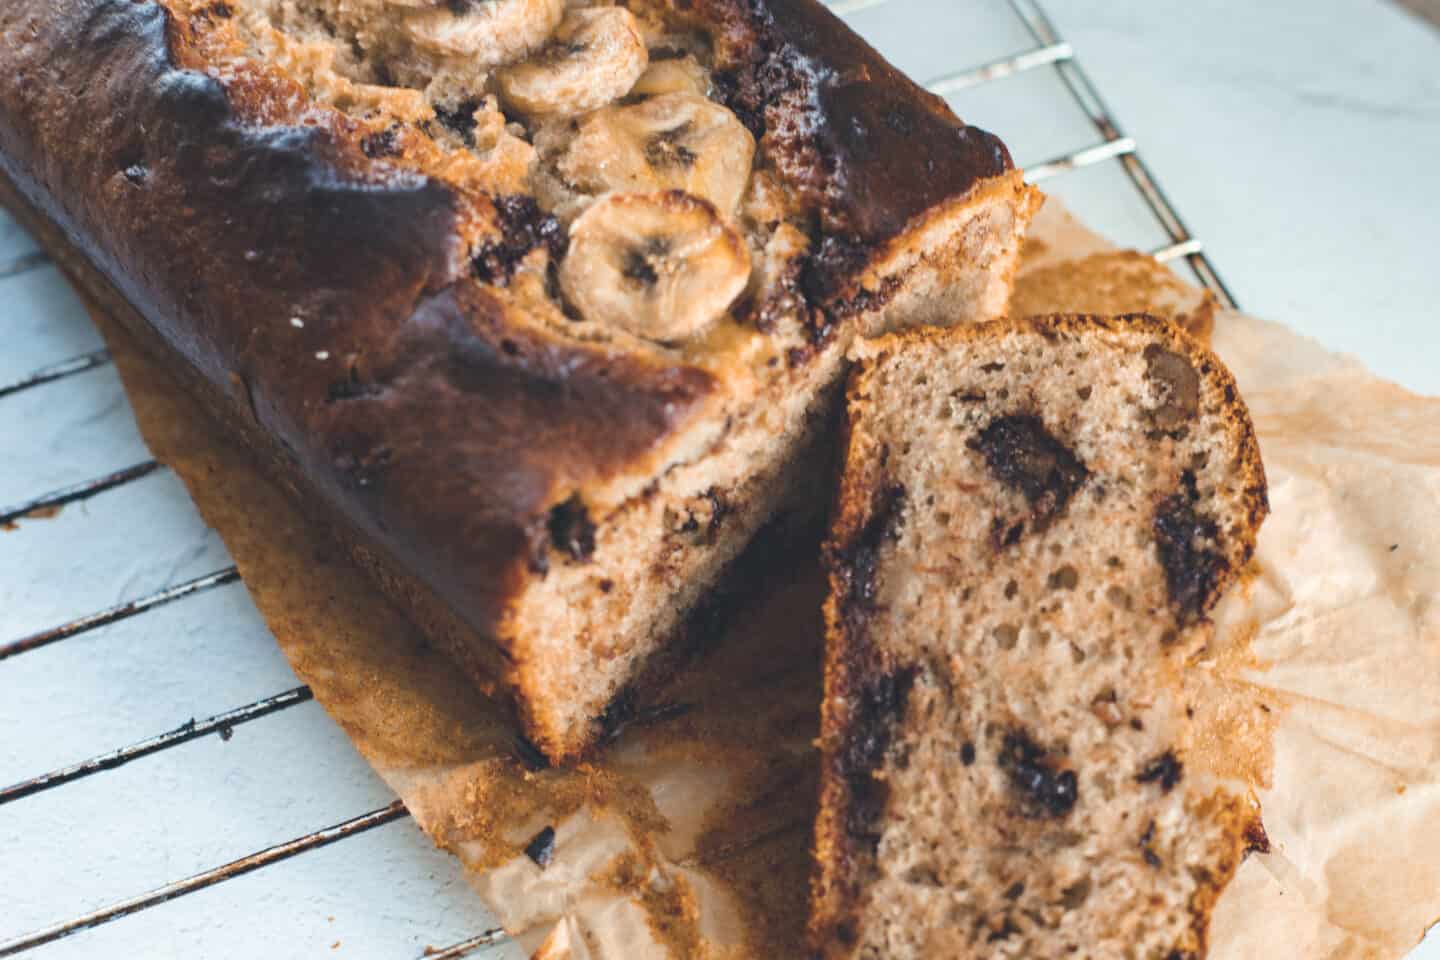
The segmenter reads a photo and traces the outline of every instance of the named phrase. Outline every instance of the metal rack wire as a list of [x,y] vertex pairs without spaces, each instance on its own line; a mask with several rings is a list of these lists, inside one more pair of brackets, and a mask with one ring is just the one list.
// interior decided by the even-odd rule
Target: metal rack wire
[[[1184,259],[1224,306],[1236,305],[1199,241],[1191,234],[1141,158],[1136,140],[1125,135],[1078,61],[1073,47],[1061,37],[1037,0],[1005,0],[1034,40],[1035,46],[1010,56],[933,78],[926,86],[942,96],[1043,68],[1053,69],[1098,132],[1100,140],[1027,168],[1027,179],[1038,182],[1111,160],[1117,161],[1171,242],[1150,252],[1160,262]],[[87,929],[104,924],[357,835],[409,816],[399,800],[361,815],[67,920],[0,943],[0,958],[18,955]],[[310,688],[301,686],[181,726],[122,748],[0,788],[0,806],[108,771],[214,733],[228,739],[233,728],[312,700]],[[1,662],[240,580],[237,568],[230,566],[8,642],[0,643]],[[87,481],[45,492],[0,510],[0,527],[39,512],[82,501],[166,469],[154,460],[146,460]],[[47,366],[0,387],[0,400],[38,388],[63,389],[64,380],[110,363],[108,352],[99,349]],[[492,928],[427,956],[455,960],[502,941],[504,932]],[[42,252],[28,252],[0,265],[0,282],[37,269],[49,262]],[[829,0],[830,9],[843,16],[887,4],[892,0]]]

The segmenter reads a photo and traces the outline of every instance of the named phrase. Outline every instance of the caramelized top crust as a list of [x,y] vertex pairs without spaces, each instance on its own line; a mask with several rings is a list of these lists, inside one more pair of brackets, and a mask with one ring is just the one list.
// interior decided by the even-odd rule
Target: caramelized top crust
[[[351,94],[386,98],[386,111],[370,115],[312,101],[295,75],[242,49],[233,26],[237,4],[188,0],[57,0],[43,4],[8,4],[0,13],[0,165],[32,203],[58,224],[170,344],[281,447],[296,468],[357,525],[445,598],[474,627],[493,636],[528,569],[543,568],[547,513],[577,495],[610,507],[637,493],[669,464],[704,449],[739,365],[729,330],[692,350],[625,337],[571,334],[545,275],[566,244],[563,227],[525,196],[524,143],[513,135],[487,154],[459,148],[433,133],[448,121],[409,89],[355,88]],[[863,266],[869,248],[894,235],[926,208],[1010,168],[999,141],[962,124],[810,0],[665,0],[660,14],[708,36],[718,92],[761,137],[759,161],[805,208],[786,217],[810,218],[810,275],[802,311],[823,313],[841,278]],[[745,296],[734,311],[763,309],[765,296]],[[755,322],[745,337],[767,336]]]
[[[723,99],[749,124],[782,176],[818,214],[824,233],[858,245],[874,245],[895,237],[916,216],[948,198],[964,195],[979,181],[1012,170],[1010,154],[998,137],[960,121],[941,98],[925,91],[881,57],[879,53],[814,0],[696,0],[696,15],[722,27],[717,36],[717,64]],[[690,6],[687,0],[671,0],[678,9]]]
[[245,121],[216,79],[175,66],[166,38],[168,17],[157,4],[114,0],[64,0],[44,5],[10,5],[0,16],[0,166],[73,240],[182,355],[278,439],[299,467],[362,529],[384,544],[483,630],[497,618],[544,534],[545,511],[581,488],[654,462],[664,440],[702,409],[715,378],[699,368],[613,347],[547,337],[515,321],[488,288],[466,280],[456,232],[462,204],[449,186],[411,172],[368,166],[344,117],[319,113],[309,122],[263,127]]

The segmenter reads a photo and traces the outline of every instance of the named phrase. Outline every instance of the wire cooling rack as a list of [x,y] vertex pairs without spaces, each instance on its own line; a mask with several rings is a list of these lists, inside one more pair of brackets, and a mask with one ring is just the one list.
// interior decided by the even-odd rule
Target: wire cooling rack
[[[0,782],[54,762],[62,765],[0,788],[0,956],[213,955],[220,938],[239,938],[237,953],[310,956],[328,948],[342,955],[457,958],[507,950],[502,933],[484,920],[447,857],[426,850],[416,831],[390,836],[381,852],[344,861],[347,870],[280,883],[284,864],[339,844],[356,849],[382,827],[408,819],[312,706],[310,689],[294,684],[237,584],[239,577],[164,467],[144,455],[106,353],[43,253],[11,223],[0,222],[0,402],[0,447],[19,457],[0,477],[0,548]],[[1022,93],[1042,121],[1078,112],[1093,136],[1053,155],[1018,156],[1032,182],[1052,181],[1088,168],[1117,167],[1161,231],[1154,257],[1183,264],[1227,306],[1233,297],[1085,73],[1072,49],[1035,0],[976,0],[963,6],[966,49],[984,42],[1017,50],[967,68],[934,71],[927,87],[947,97],[968,120],[988,102],[971,96],[1043,74],[1053,96],[1043,104]],[[889,53],[909,34],[945,32],[906,13],[907,0],[835,0],[829,5]],[[237,911],[226,894],[211,894],[202,909],[174,912],[210,889],[239,890],[241,877],[265,870],[268,891],[334,886],[335,897],[296,895],[298,903],[276,903],[248,888]],[[79,762],[63,764],[77,744],[105,745],[113,729],[157,729],[166,715],[186,722]],[[264,933],[291,906],[313,914],[279,946]],[[370,799],[359,815],[327,820],[316,796]],[[303,714],[303,722],[242,739],[235,731],[279,714]],[[378,952],[364,932],[386,926],[404,929],[393,953]],[[232,667],[236,635],[249,649],[270,651],[261,667]],[[96,939],[121,919],[146,925],[139,938]],[[111,878],[166,875],[184,879],[115,890]],[[295,748],[306,757],[282,756],[303,727],[322,747]],[[247,685],[272,691],[222,710]],[[114,665],[147,658],[160,661],[131,676]],[[234,738],[255,744],[251,753],[213,745]],[[268,825],[248,849],[250,819]],[[405,906],[395,917],[377,905],[394,900]],[[146,562],[152,548],[168,558],[158,568]],[[1011,139],[1006,123],[979,121]],[[87,685],[108,692],[85,701]],[[204,755],[192,753],[203,738],[212,744]],[[105,596],[129,598],[109,606],[96,602]],[[348,892],[366,889],[357,908]]]

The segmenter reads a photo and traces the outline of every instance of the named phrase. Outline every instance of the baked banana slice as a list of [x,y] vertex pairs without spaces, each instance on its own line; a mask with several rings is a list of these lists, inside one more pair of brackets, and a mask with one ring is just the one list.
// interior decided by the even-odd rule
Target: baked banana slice
[[754,138],[732,112],[696,93],[678,92],[651,97],[637,103],[604,107],[579,120],[579,129],[557,162],[559,174],[579,191],[594,194],[615,191],[681,190],[710,201],[727,219],[733,217],[750,176],[755,148]]
[[690,55],[652,61],[630,90],[631,97],[651,97],[672,93],[690,93],[707,97],[710,91],[709,72]]
[[586,320],[623,329],[638,336],[668,344],[699,335],[721,316],[746,286],[751,268],[748,250],[741,236],[723,221],[710,202],[680,191],[611,194],[593,203],[571,226],[569,250],[558,271],[563,292]]
[[570,115],[593,110],[625,95],[646,70],[649,55],[637,20],[623,6],[572,9],[564,17],[547,45],[527,61],[499,70],[497,77],[500,93],[508,104],[528,115]]
[[[523,59],[542,47],[561,23],[565,12],[565,0],[378,0],[380,6],[386,9],[414,48],[442,59],[465,59],[471,67],[486,69]],[[377,0],[324,0],[324,6],[374,7]],[[376,29],[372,14],[366,26],[371,33]]]

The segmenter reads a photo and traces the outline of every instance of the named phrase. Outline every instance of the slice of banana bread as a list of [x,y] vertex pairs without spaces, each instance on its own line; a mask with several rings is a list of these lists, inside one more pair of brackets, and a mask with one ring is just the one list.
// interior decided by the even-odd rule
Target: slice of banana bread
[[1207,611],[1248,562],[1267,506],[1263,468],[1247,412],[1220,361],[1167,322],[1140,315],[1115,318],[1060,316],[895,335],[864,346],[849,385],[846,460],[827,559],[830,587],[822,744],[824,765],[811,936],[825,957],[1116,957],[1167,960],[1202,956],[1211,906],[1238,865],[1256,812],[1251,801],[1185,765],[1191,732],[1178,674],[1211,634]]

